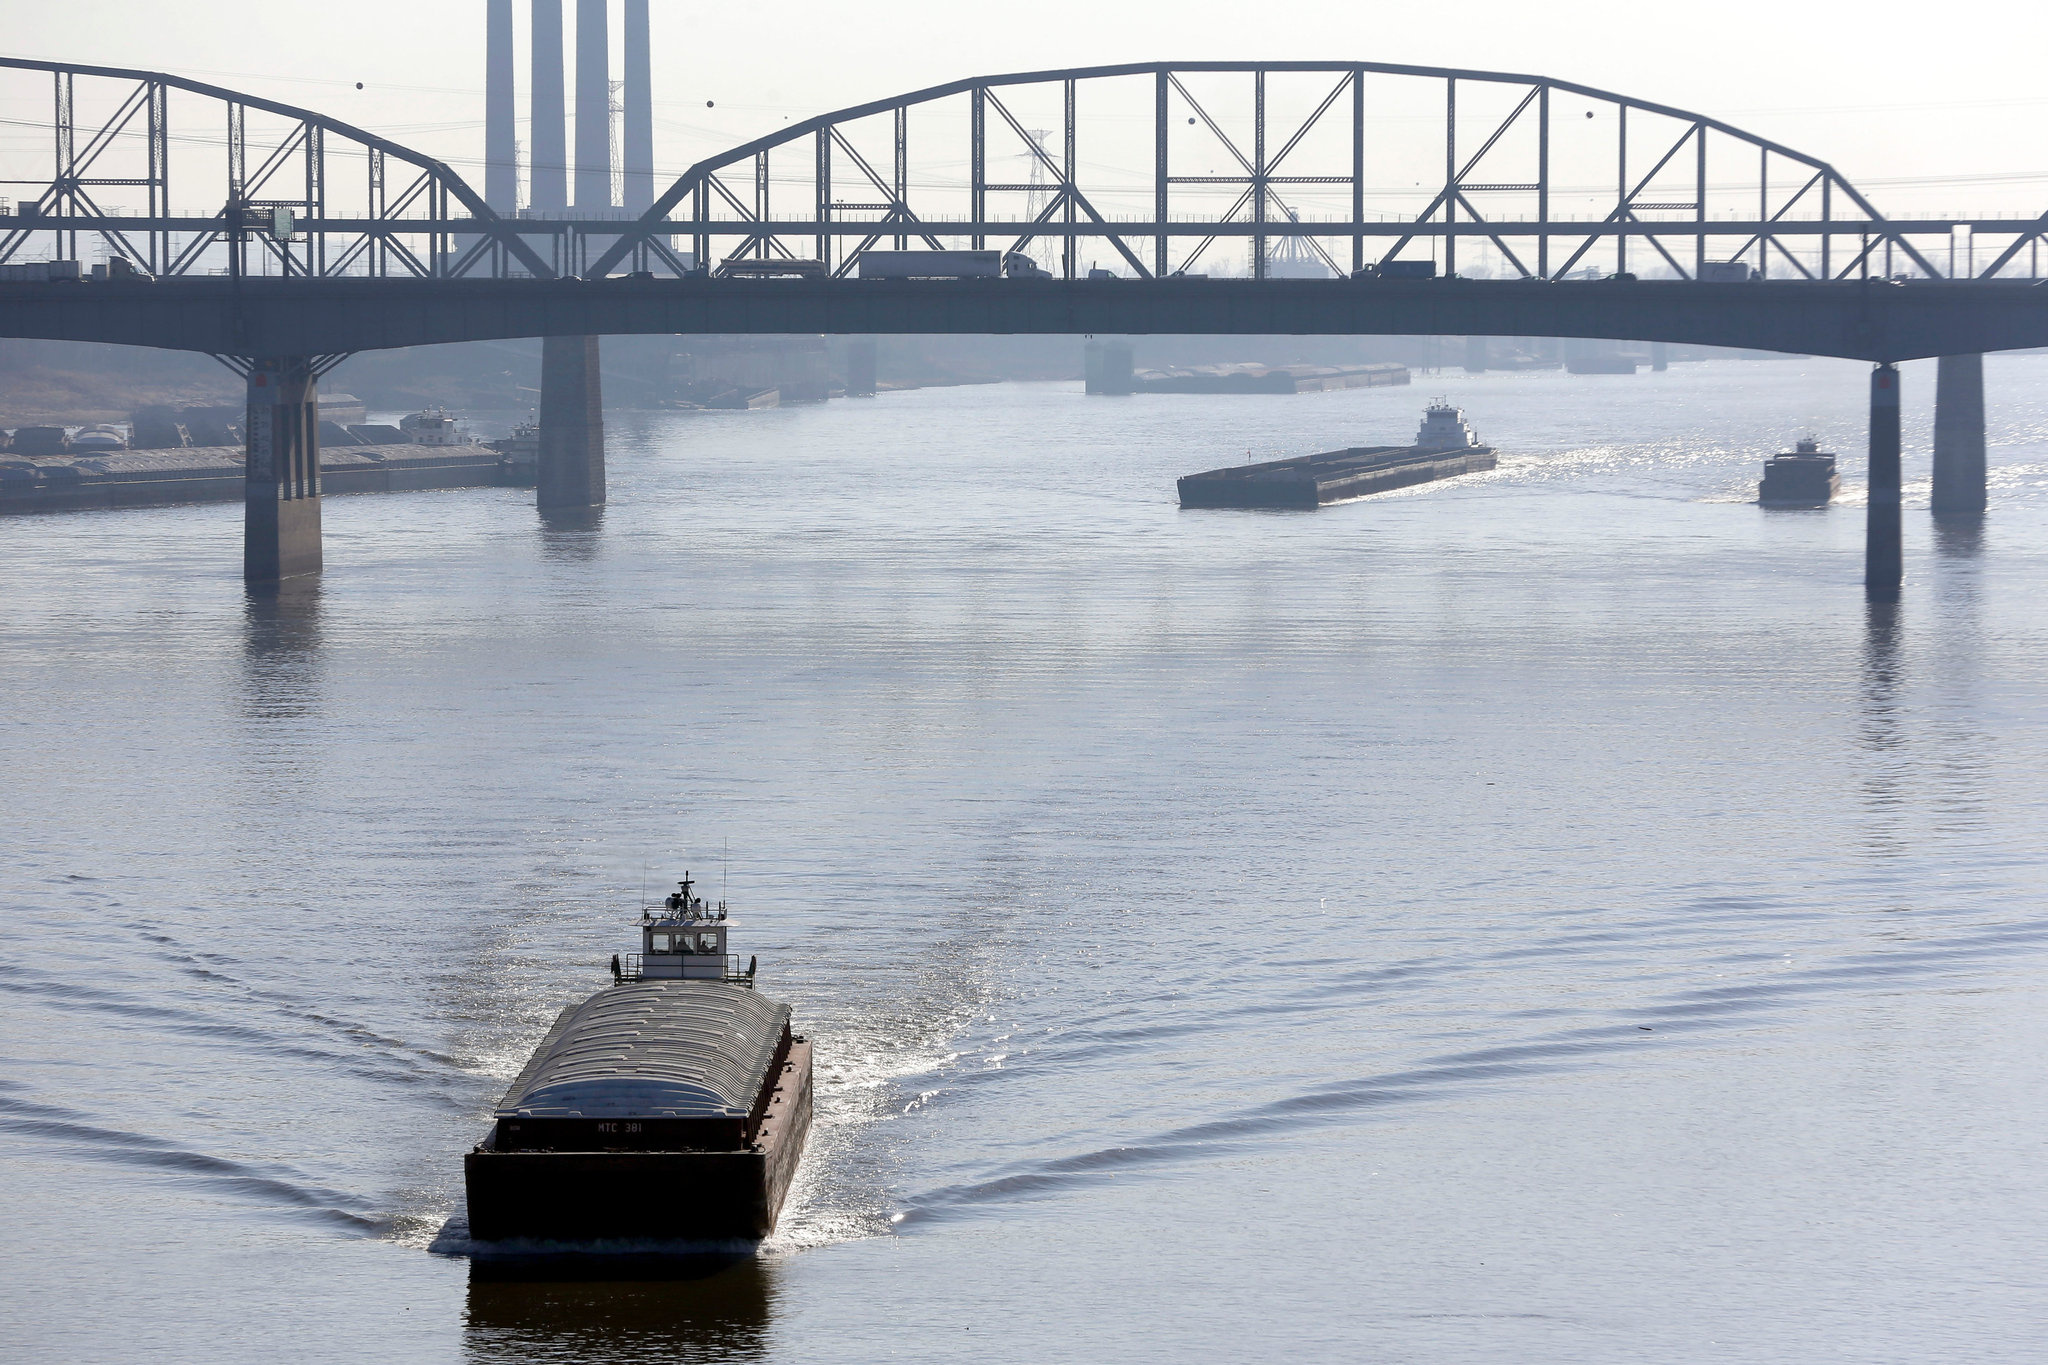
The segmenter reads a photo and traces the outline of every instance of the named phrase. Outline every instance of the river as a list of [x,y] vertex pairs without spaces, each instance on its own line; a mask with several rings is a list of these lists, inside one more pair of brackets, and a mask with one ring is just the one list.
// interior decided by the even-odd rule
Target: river
[[[610,414],[610,507],[546,525],[518,489],[328,499],[325,580],[252,602],[239,584],[239,508],[200,505],[0,522],[0,797],[10,817],[0,890],[0,1335],[15,1360],[290,1361],[1864,1361],[2037,1359],[2044,1312],[2048,800],[2048,356],[1988,360],[1993,512],[1980,531],[1937,530],[1925,511],[1933,365],[1907,366],[1907,588],[1896,610],[1861,599],[1864,366],[1819,360],[1717,361],[1628,378],[1545,373],[1419,376],[1414,387],[1299,396],[1088,398],[1066,383],[944,389],[749,413]],[[642,901],[688,871],[734,906],[734,944],[818,1042],[820,1119],[782,1230],[754,1259],[625,1281],[497,1272],[433,1249],[461,1205],[460,1157],[556,1010],[601,985]],[[1173,477],[1246,458],[1405,440],[1440,391],[1503,453],[1498,471],[1312,513],[1180,512]],[[1764,512],[1752,503],[1762,458],[1810,432],[1844,456],[1844,498],[1824,512]]]

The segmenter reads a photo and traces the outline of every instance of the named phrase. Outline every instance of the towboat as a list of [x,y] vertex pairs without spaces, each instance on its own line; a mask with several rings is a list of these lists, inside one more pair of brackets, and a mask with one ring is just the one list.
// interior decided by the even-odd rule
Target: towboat
[[613,957],[611,986],[563,1010],[501,1100],[490,1132],[465,1158],[469,1232],[473,1241],[704,1243],[759,1240],[773,1232],[800,1160],[812,1116],[812,1048],[793,1028],[790,1008],[757,992],[755,959],[742,971],[727,948],[731,921],[724,901],[709,907],[687,875],[657,909],[644,910],[637,924],[641,951]]
[[1768,507],[1814,508],[1827,506],[1839,492],[1840,483],[1835,454],[1820,451],[1816,439],[1808,438],[1799,440],[1794,451],[1773,456],[1767,463],[1759,488],[1759,504]]

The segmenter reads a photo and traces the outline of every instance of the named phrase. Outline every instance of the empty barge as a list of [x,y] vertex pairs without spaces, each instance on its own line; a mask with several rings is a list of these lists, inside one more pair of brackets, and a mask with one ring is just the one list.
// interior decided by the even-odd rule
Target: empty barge
[[1496,468],[1496,451],[1479,443],[1460,410],[1440,400],[1428,408],[1414,447],[1362,447],[1214,470],[1182,477],[1177,486],[1182,508],[1282,508],[1309,509],[1395,489]]
[[465,1157],[469,1231],[472,1241],[704,1243],[759,1240],[772,1232],[798,1167],[812,1115],[812,1055],[810,1042],[792,1031],[790,1008],[755,992],[753,961],[743,973],[726,953],[727,911],[695,897],[687,877],[661,912],[642,914],[642,952],[613,960],[614,985],[563,1011],[498,1105],[490,1134]]

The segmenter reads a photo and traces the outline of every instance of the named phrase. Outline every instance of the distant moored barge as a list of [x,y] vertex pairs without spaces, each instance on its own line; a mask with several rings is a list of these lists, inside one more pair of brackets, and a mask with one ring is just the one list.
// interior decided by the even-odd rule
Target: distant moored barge
[[1203,366],[1139,371],[1130,376],[1131,392],[1153,394],[1296,394],[1409,384],[1411,380],[1407,366],[1397,363],[1374,363],[1337,366],[1298,365],[1275,367],[1248,364]]
[[1314,508],[1390,490],[1496,468],[1497,458],[1493,448],[1480,444],[1459,409],[1440,399],[1428,408],[1414,447],[1363,447],[1214,470],[1178,479],[1179,502],[1183,508]]
[[707,907],[687,877],[659,914],[642,914],[642,952],[614,960],[614,985],[561,1014],[497,1107],[492,1131],[465,1159],[470,1236],[476,1240],[705,1242],[760,1239],[773,1231],[797,1168],[812,1117],[812,1046],[791,1028],[791,1010],[755,992],[753,962],[744,973],[726,953],[727,909]]

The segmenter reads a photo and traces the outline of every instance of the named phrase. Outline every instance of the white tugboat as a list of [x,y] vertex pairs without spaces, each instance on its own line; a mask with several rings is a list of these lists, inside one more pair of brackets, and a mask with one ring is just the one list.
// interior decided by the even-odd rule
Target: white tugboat
[[564,1010],[499,1103],[491,1133],[465,1158],[470,1234],[476,1240],[705,1242],[760,1239],[772,1232],[801,1157],[812,1112],[812,1054],[809,1040],[792,1032],[790,1008],[757,994],[753,958],[743,972],[728,948],[730,922],[725,904],[706,905],[687,875],[658,911],[642,911],[639,951],[612,958],[613,986]]
[[537,480],[539,441],[539,425],[536,415],[530,413],[526,421],[514,427],[510,435],[490,444],[500,453],[501,481],[509,485],[533,486]]
[[1485,449],[1465,419],[1462,409],[1450,404],[1447,398],[1439,397],[1432,400],[1426,409],[1424,419],[1419,429],[1414,450],[1426,452],[1462,451]]

